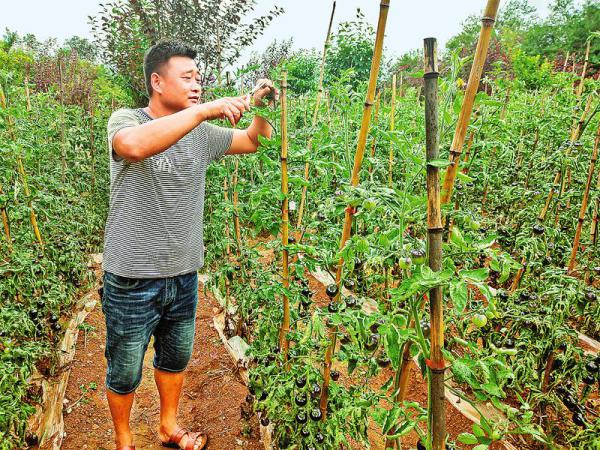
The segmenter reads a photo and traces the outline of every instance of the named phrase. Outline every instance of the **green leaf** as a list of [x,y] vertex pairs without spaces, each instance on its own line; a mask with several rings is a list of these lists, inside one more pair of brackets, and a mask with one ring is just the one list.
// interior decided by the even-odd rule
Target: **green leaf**
[[481,269],[469,270],[462,270],[458,273],[462,278],[470,281],[481,282],[485,281],[489,276],[489,268],[479,268]]
[[487,450],[489,447],[489,445],[485,444],[480,444],[478,445],[471,450]]
[[457,436],[457,440],[462,443],[465,444],[471,445],[478,444],[478,440],[473,434],[469,433],[461,433]]
[[474,423],[472,426],[473,432],[475,436],[479,437],[483,437],[485,436],[485,432],[479,424]]
[[449,166],[453,163],[452,162],[446,159],[436,159],[427,162],[427,165],[434,167],[440,168],[444,168]]
[[462,280],[457,280],[450,283],[449,289],[451,297],[455,311],[459,314],[463,312],[466,306],[467,302],[468,291],[466,283]]

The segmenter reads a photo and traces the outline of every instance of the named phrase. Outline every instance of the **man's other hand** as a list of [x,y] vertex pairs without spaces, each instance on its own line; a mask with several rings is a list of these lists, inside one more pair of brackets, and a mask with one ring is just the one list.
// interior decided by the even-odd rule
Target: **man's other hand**
[[268,79],[259,79],[256,84],[253,99],[254,97],[254,104],[257,106],[264,106],[263,99],[268,99],[270,104],[271,103],[279,98],[279,91],[275,87],[272,81]]
[[227,119],[235,127],[241,118],[243,113],[250,110],[250,104],[247,96],[243,96],[239,97],[227,97],[215,100],[211,102],[205,103],[201,106],[206,109],[206,120],[221,119]]

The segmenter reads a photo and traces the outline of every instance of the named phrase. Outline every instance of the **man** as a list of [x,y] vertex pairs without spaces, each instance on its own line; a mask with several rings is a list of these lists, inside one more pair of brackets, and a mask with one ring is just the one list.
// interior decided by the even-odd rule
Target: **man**
[[[203,266],[203,213],[206,169],[209,164],[227,154],[251,153],[257,151],[259,136],[271,137],[272,128],[265,119],[255,116],[249,128],[242,130],[222,128],[208,123],[207,120],[227,118],[234,127],[244,113],[250,109],[250,96],[223,98],[207,103],[200,103],[201,86],[193,48],[176,41],[162,41],[148,50],[144,59],[144,77],[150,101],[146,108],[114,111],[108,123],[111,185],[109,212],[105,230],[103,311],[106,319],[107,397],[114,425],[118,450],[134,449],[129,421],[135,390],[141,381],[142,363],[150,338],[154,336],[154,375],[160,398],[160,422],[158,434],[163,445],[190,450],[202,450],[208,441],[205,434],[185,430],[178,425],[176,416],[186,367],[192,353],[197,297],[197,270]],[[270,80],[259,80],[264,87],[254,93],[255,104],[262,105],[262,98],[276,96],[277,92]]]

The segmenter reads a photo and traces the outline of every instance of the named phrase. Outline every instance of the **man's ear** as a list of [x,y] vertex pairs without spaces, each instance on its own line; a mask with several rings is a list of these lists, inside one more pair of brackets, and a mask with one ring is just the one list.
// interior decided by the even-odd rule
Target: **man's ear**
[[151,75],[151,84],[153,91],[162,94],[162,85],[161,87],[162,81],[160,76],[157,72],[153,72]]

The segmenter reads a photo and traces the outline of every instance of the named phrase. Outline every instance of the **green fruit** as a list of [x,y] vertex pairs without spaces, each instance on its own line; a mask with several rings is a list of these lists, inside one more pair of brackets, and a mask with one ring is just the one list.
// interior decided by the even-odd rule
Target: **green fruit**
[[426,253],[424,250],[418,249],[414,249],[412,250],[411,251],[411,255],[412,261],[416,264],[421,264],[425,263],[426,259]]
[[405,258],[400,258],[398,262],[398,265],[400,269],[405,270],[409,268],[411,266],[412,262],[411,258],[407,257]]
[[485,315],[481,314],[477,314],[473,316],[471,320],[473,324],[474,325],[479,328],[483,328],[487,323],[488,319]]

